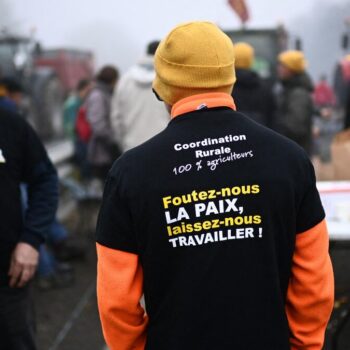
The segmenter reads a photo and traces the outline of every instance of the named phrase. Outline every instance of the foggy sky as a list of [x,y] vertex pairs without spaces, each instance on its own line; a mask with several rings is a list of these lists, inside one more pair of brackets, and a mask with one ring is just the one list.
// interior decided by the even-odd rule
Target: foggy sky
[[[224,29],[235,29],[240,27],[240,22],[227,4],[227,0],[131,0],[127,1],[115,0],[62,0],[58,1],[48,0],[4,0],[12,10],[12,15],[16,19],[14,27],[25,33],[29,32],[31,28],[36,28],[36,36],[42,43],[44,47],[73,47],[89,49],[95,52],[97,66],[107,63],[114,63],[124,71],[142,55],[145,46],[150,40],[161,39],[175,25],[182,22],[196,19],[209,20],[214,22]],[[298,19],[309,15],[314,17],[317,12],[317,6],[321,3],[341,3],[348,0],[305,0],[301,1],[293,0],[247,0],[251,16],[247,28],[274,27],[280,23],[284,23],[287,27]]]

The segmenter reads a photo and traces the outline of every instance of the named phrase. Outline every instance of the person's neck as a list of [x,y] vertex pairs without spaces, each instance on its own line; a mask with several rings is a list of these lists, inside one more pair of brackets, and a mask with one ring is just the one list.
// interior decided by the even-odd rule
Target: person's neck
[[212,93],[207,93],[195,95],[190,96],[180,100],[173,105],[171,109],[171,118],[175,118],[180,115],[194,111],[204,109],[220,107],[227,107],[236,110],[236,107],[234,102],[232,96],[226,93],[218,92],[210,92]]

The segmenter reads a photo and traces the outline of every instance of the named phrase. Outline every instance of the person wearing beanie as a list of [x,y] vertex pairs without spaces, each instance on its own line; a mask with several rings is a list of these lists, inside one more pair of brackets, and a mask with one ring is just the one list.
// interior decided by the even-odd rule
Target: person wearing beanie
[[19,111],[22,98],[23,88],[20,83],[14,78],[10,76],[0,78],[0,108],[2,108],[15,113],[18,113]]
[[273,122],[275,111],[275,105],[274,96],[271,89],[259,76],[252,68],[254,61],[254,48],[247,43],[239,42],[234,45],[235,62],[235,66],[237,81],[232,95],[233,97],[238,111],[243,113],[255,121],[261,124],[269,127],[273,127]]
[[314,107],[312,97],[313,85],[309,76],[306,72],[307,63],[303,53],[300,51],[290,51],[282,52],[278,57],[278,74],[282,87],[278,99],[278,108],[276,120],[277,131],[299,144],[310,156],[312,141],[312,117],[314,113]]
[[290,50],[281,53],[278,58],[279,63],[286,68],[292,72],[296,74],[300,74],[305,72],[307,64],[306,60],[303,53],[301,51],[295,50]]
[[237,75],[237,70],[240,69],[251,69],[253,65],[254,61],[255,52],[253,46],[247,43],[243,42],[239,42],[235,44],[234,45],[235,65],[236,73]]
[[[234,57],[231,40],[220,31],[213,30],[212,24],[207,23],[203,23],[196,25],[189,23],[174,29],[165,40],[160,43],[155,56],[155,62],[156,76],[153,84],[153,88],[165,103],[172,106],[178,101],[184,98],[209,92],[213,92],[230,94],[232,91],[232,87],[236,80],[234,69]],[[191,55],[190,52],[196,52],[196,55]],[[191,39],[196,37],[196,41]]]
[[[97,275],[97,294],[100,317],[106,343],[111,350],[180,350],[236,349],[321,350],[333,303],[333,273],[328,251],[328,236],[324,213],[316,187],[314,170],[305,152],[292,141],[256,123],[236,109],[231,93],[236,80],[234,67],[235,61],[233,43],[217,26],[209,22],[189,22],[175,27],[161,42],[155,54],[155,76],[153,87],[156,97],[164,103],[170,112],[171,119],[166,129],[146,142],[124,153],[114,164],[108,176],[98,220],[96,236],[98,260]],[[145,310],[139,302],[143,294],[145,299]]]

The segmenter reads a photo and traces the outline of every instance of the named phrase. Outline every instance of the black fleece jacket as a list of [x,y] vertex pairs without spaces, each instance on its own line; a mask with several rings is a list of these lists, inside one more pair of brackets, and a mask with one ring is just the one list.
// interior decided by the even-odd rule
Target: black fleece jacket
[[[56,212],[58,199],[58,180],[56,171],[49,159],[44,147],[35,132],[25,120],[15,113],[0,109],[0,285],[6,283],[9,264],[12,251],[18,242],[25,242],[37,249],[44,241],[47,232]],[[21,200],[20,183],[26,184],[28,193],[28,207],[24,216],[23,214],[23,204]]]

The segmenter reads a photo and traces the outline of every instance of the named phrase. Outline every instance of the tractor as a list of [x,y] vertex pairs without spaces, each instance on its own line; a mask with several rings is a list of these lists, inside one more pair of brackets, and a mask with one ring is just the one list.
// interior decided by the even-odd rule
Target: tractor
[[92,53],[86,51],[66,49],[43,50],[40,44],[31,37],[25,37],[10,35],[3,32],[0,36],[0,76],[11,76],[21,83],[25,93],[24,104],[23,110],[25,115],[43,140],[47,141],[59,138],[63,135],[63,128],[62,111],[64,99],[73,90],[80,79],[93,77],[93,57]]

